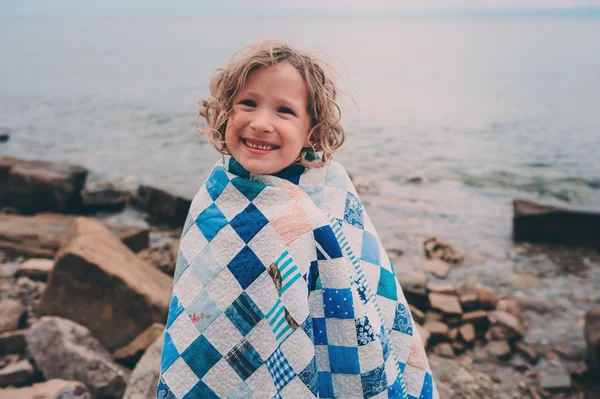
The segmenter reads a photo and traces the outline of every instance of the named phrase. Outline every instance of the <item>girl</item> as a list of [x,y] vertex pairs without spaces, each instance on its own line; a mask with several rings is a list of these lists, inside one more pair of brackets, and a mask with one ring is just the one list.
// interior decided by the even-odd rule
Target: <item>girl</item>
[[422,344],[391,263],[353,185],[343,167],[330,159],[345,141],[334,84],[317,59],[279,42],[264,42],[237,53],[224,70],[218,70],[211,80],[211,98],[201,102],[199,115],[206,119],[206,129],[199,129],[223,156],[193,200],[182,233],[161,362],[161,375],[157,391],[157,398],[432,398],[438,396]]

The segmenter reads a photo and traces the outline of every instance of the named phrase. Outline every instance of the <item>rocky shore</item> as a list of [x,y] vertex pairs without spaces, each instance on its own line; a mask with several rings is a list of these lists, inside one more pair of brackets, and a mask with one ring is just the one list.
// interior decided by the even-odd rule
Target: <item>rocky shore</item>
[[[86,182],[88,172],[84,167],[0,157],[0,398],[153,398],[158,374],[162,337],[168,309],[180,233],[190,201],[152,186],[141,186],[135,190],[109,182]],[[436,237],[413,239],[409,247],[388,247],[418,330],[425,341],[441,398],[593,398],[600,394],[600,310],[591,310],[567,317],[578,320],[580,336],[551,343],[537,341],[539,329],[552,329],[562,321],[555,304],[519,297],[513,290],[488,286],[469,278],[450,278],[474,270],[477,258]],[[600,257],[594,248],[554,250],[539,244],[522,243],[514,247],[518,255],[534,259],[542,252],[566,268],[565,273],[579,273],[579,263],[571,261],[583,254],[595,279],[600,268]],[[583,296],[563,299],[587,309],[599,306]],[[536,234],[534,215],[527,215],[526,228],[528,234]],[[594,247],[593,233],[584,236]],[[570,226],[577,230],[580,216]]]

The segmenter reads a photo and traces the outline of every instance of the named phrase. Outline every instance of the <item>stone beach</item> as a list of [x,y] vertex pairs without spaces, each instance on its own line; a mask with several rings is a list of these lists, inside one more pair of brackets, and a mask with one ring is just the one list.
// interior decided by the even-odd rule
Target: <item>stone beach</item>
[[[179,238],[190,199],[182,198],[146,184],[135,190],[109,182],[86,184],[86,167],[4,157],[0,159],[0,399],[9,398],[72,398],[154,398],[162,336],[168,308]],[[574,241],[553,243],[522,241],[523,233],[507,254],[463,252],[449,236],[410,236],[377,222],[386,218],[385,189],[353,177],[387,250],[412,312],[415,324],[427,347],[433,372],[442,398],[592,398],[600,394],[600,256],[594,234],[583,235],[581,247]],[[587,232],[598,231],[594,216],[583,220],[578,213],[569,228],[588,225]],[[528,214],[527,235],[535,234],[535,221]],[[562,210],[554,217],[569,218]],[[517,204],[522,218],[523,204]]]

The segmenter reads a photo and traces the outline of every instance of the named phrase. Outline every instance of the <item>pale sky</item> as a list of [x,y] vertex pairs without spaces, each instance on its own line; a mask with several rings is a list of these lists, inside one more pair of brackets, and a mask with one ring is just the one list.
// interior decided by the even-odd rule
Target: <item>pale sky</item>
[[420,13],[450,13],[475,11],[492,13],[499,12],[530,12],[534,10],[550,10],[583,8],[592,13],[600,13],[600,0],[426,0],[305,0],[294,3],[280,0],[170,0],[106,0],[93,2],[84,0],[0,0],[0,16],[29,16],[33,15],[56,16],[172,16],[232,15],[248,13],[257,15],[280,14],[329,14],[338,12],[342,14],[363,13],[403,14]]

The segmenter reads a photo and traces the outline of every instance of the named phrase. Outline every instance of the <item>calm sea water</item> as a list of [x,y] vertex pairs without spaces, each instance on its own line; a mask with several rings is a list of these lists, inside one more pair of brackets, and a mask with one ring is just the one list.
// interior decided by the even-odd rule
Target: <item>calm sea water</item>
[[[77,163],[91,168],[91,179],[123,179],[132,183],[149,183],[192,197],[218,157],[193,128],[199,99],[208,97],[208,81],[216,68],[224,66],[236,49],[259,40],[277,38],[318,54],[338,71],[337,81],[345,94],[340,101],[348,135],[347,146],[338,158],[350,172],[381,183],[380,197],[372,199],[373,212],[385,229],[420,234],[438,234],[469,249],[508,244],[510,232],[510,200],[517,196],[549,198],[600,207],[600,19],[318,19],[192,19],[7,19],[0,21],[0,125],[10,129],[11,140],[0,145],[0,155]],[[426,175],[428,183],[421,186],[402,186],[403,179],[416,173]]]

